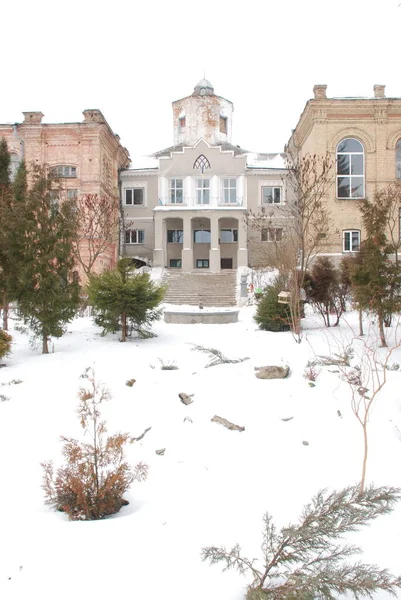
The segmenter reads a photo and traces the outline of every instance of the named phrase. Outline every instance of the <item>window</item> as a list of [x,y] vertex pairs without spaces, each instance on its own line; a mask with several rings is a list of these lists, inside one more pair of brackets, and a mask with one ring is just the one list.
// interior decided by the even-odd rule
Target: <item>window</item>
[[139,187],[137,188],[129,188],[125,189],[125,205],[130,206],[136,205],[141,206],[139,205],[144,205],[144,188]]
[[264,242],[278,242],[282,241],[283,237],[283,232],[282,228],[276,227],[266,227],[268,228],[263,228],[261,232],[261,241]]
[[223,179],[223,200],[224,204],[235,204],[237,200],[237,179]]
[[360,230],[349,230],[347,231],[343,231],[343,252],[355,252],[359,251],[360,247]]
[[209,179],[196,179],[196,186],[195,190],[196,194],[196,204],[209,204],[210,198],[210,183]]
[[182,263],[181,259],[170,259],[170,268],[180,268],[182,267]]
[[195,160],[193,167],[193,169],[200,169],[202,173],[207,169],[210,169],[211,167],[210,163],[206,157],[202,154]]
[[167,233],[167,242],[170,243],[183,243],[183,230],[168,230]]
[[341,141],[337,148],[337,197],[340,199],[353,199],[364,198],[364,150],[362,144],[357,140],[352,138],[348,138]]
[[397,141],[396,148],[396,177],[397,179],[401,179],[401,139]]
[[201,229],[199,230],[194,230],[194,242],[197,243],[210,243],[211,241],[211,234],[210,230],[207,230]]
[[227,118],[228,117],[220,116],[219,122],[219,126],[220,132],[227,134]]
[[209,260],[207,259],[197,259],[196,262],[196,268],[209,268]]
[[76,199],[78,194],[78,190],[76,189],[71,189],[67,190],[67,198],[70,199]]
[[220,243],[233,243],[238,241],[238,230],[236,229],[221,229],[220,234]]
[[76,167],[61,165],[53,167],[52,167],[50,171],[52,176],[58,178],[75,178],[77,175],[76,171]]
[[185,116],[180,118],[179,119],[179,124],[180,128],[185,128],[186,124],[186,118]]
[[169,200],[171,204],[183,204],[183,179],[171,179],[169,183]]
[[125,233],[125,243],[128,244],[143,244],[144,242],[144,230],[134,229],[132,230],[127,230]]
[[267,204],[280,204],[281,202],[281,188],[279,187],[271,187],[263,186],[262,189],[262,205]]

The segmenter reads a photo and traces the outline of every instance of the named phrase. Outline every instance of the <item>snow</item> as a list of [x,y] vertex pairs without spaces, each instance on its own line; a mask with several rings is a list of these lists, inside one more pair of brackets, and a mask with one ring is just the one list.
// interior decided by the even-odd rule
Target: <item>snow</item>
[[129,169],[132,170],[153,169],[157,169],[159,165],[159,161],[152,156],[146,155],[135,155],[131,157]]
[[286,169],[286,165],[285,154],[281,153],[272,154],[248,153],[247,156],[247,168],[272,169],[279,169],[283,170]]
[[[359,482],[362,454],[362,431],[350,407],[349,391],[333,367],[323,368],[313,388],[303,376],[308,359],[335,351],[357,331],[357,314],[348,313],[340,328],[324,329],[319,316],[311,314],[304,321],[305,335],[301,344],[294,343],[291,333],[271,333],[258,330],[252,318],[254,307],[241,308],[238,323],[218,325],[171,325],[161,321],[153,325],[157,338],[119,343],[117,335],[102,337],[90,318],[76,318],[62,339],[54,340],[54,353],[45,356],[30,348],[28,336],[13,330],[13,352],[0,372],[0,392],[10,399],[0,402],[0,536],[0,600],[47,600],[128,598],[190,600],[241,600],[249,580],[234,572],[222,573],[219,565],[212,567],[201,561],[201,547],[240,543],[246,556],[260,556],[262,515],[268,510],[280,526],[296,521],[304,504],[321,488],[338,488]],[[88,366],[94,366],[98,378],[112,391],[112,399],[102,408],[109,432],[128,431],[134,437],[151,428],[141,441],[127,447],[127,459],[133,464],[141,460],[149,464],[149,477],[145,483],[134,483],[126,498],[131,503],[110,519],[94,522],[70,522],[64,514],[52,511],[44,504],[41,462],[52,459],[57,467],[62,463],[60,435],[82,437],[76,413],[78,388],[86,383],[80,376]],[[380,485],[401,486],[401,372],[388,371],[388,380],[374,408],[369,425],[370,452],[368,462],[368,481]],[[401,505],[391,515],[380,518],[364,531],[353,535],[352,542],[363,546],[362,562],[374,562],[400,575]],[[217,348],[230,358],[249,358],[242,363],[206,367],[210,357],[192,349],[191,343]],[[291,372],[286,380],[256,380],[254,367],[269,364],[290,364]],[[230,431],[210,419],[216,414],[246,428],[244,432]],[[194,394],[192,404],[186,406],[179,401],[178,393]],[[161,370],[159,361],[176,363],[178,370]],[[390,362],[401,362],[401,350],[395,349]],[[387,593],[377,593],[375,600],[390,599]],[[137,379],[132,388],[124,384],[130,378]],[[166,448],[164,456],[155,455],[156,449]]]

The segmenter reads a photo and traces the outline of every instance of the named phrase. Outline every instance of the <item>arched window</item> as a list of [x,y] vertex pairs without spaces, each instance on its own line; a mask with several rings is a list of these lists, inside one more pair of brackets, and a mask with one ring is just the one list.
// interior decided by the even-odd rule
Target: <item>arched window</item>
[[343,140],[338,144],[336,157],[337,159],[337,198],[342,199],[357,199],[365,197],[364,182],[364,150],[362,144],[357,140],[353,138],[348,138]]
[[206,157],[202,154],[195,160],[193,167],[193,169],[200,169],[202,173],[203,173],[205,169],[210,169],[211,167],[210,163]]
[[396,145],[396,177],[397,179],[401,179],[401,139],[399,139]]

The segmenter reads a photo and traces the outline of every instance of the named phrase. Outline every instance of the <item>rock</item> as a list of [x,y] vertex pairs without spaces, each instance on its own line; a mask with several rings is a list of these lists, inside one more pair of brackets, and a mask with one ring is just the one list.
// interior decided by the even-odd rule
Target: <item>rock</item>
[[136,380],[133,378],[126,381],[126,386],[131,387],[135,384]]
[[242,427],[230,422],[226,419],[215,415],[211,420],[212,422],[216,422],[222,425],[230,430],[234,430],[239,431],[241,432],[245,430],[245,427]]
[[337,415],[341,418],[342,418],[342,414],[339,409],[338,411],[337,409]]
[[287,422],[293,419],[292,415],[291,417],[283,418],[281,418],[282,421]]
[[164,448],[160,449],[159,449],[155,451],[157,455],[161,455],[160,456],[164,455],[166,449]]
[[193,423],[193,422],[191,418],[187,416],[188,417],[185,417],[183,421],[184,423],[187,422]]
[[309,442],[307,441],[302,441],[302,444],[306,446],[309,446]]
[[192,403],[194,401],[192,400],[193,394],[189,395],[183,392],[178,394],[180,399],[183,404],[188,405]]
[[283,366],[269,366],[255,367],[256,377],[260,379],[282,379],[287,377],[290,370],[288,365]]

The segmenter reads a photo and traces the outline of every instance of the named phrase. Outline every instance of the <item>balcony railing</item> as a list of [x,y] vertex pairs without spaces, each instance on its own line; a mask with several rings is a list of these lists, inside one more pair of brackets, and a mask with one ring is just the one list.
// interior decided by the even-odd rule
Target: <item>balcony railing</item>
[[244,206],[244,201],[243,197],[237,197],[235,202],[226,202],[223,196],[219,196],[215,197],[210,197],[208,202],[200,202],[197,198],[193,197],[185,197],[182,202],[171,202],[170,198],[158,198],[158,206],[165,206],[171,208],[175,208],[179,209],[183,207],[191,207],[199,209],[212,207],[213,208],[217,207],[236,208]]

